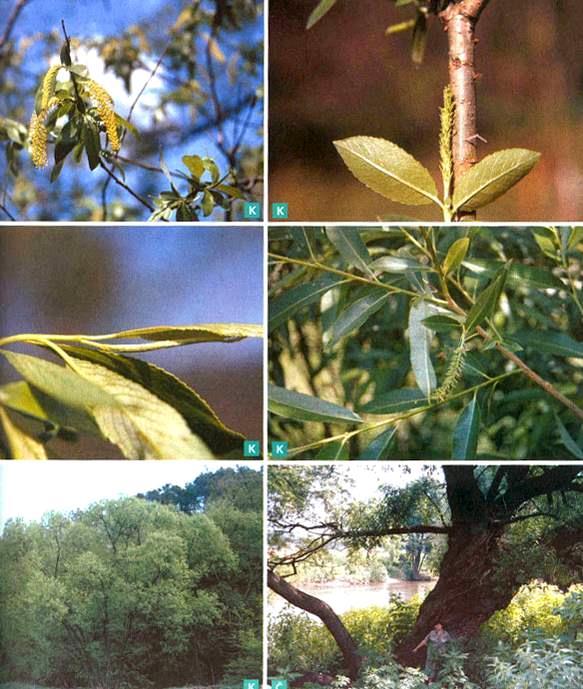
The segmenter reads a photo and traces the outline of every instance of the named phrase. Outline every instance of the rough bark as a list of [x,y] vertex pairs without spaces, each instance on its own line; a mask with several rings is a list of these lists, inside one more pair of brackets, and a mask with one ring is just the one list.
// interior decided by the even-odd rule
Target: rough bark
[[268,571],[268,587],[280,595],[293,605],[318,617],[323,623],[333,637],[342,654],[348,676],[353,680],[357,678],[362,661],[355,642],[340,619],[329,605],[317,597],[308,594],[300,590],[272,571]]

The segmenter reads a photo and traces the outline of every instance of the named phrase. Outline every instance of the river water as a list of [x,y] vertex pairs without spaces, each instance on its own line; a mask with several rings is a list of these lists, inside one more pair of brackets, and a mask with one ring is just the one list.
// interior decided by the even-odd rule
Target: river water
[[[321,584],[309,584],[297,585],[301,590],[322,599],[331,606],[334,611],[341,614],[350,610],[374,606],[384,606],[388,605],[391,595],[400,595],[403,600],[408,600],[417,594],[423,597],[435,586],[435,580],[427,581],[409,581],[390,579],[389,581],[379,584],[348,584],[344,582]],[[279,614],[286,604],[286,600],[270,591],[269,598],[269,612],[275,615]]]

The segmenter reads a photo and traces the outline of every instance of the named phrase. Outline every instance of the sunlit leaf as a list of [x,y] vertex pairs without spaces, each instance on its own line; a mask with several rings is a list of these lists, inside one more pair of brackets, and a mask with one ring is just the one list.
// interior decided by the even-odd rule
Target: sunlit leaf
[[438,203],[436,185],[428,170],[412,156],[391,142],[380,138],[365,136],[358,136],[334,142],[339,153],[354,176],[373,191],[393,201],[407,205],[425,205],[431,203]]
[[[539,267],[517,263],[513,263],[508,269],[507,278],[507,284],[518,287],[525,286],[541,289],[547,289],[551,288],[558,289],[564,287],[562,281],[552,273],[550,269],[539,268]],[[497,274],[506,264],[500,261],[472,258],[463,261],[464,267],[477,274],[489,277]]]
[[468,332],[471,331],[484,320],[492,315],[496,308],[505,284],[509,268],[509,264],[502,269],[494,279],[479,295],[467,316],[465,325]]
[[311,28],[326,14],[333,8],[337,1],[338,0],[321,0],[310,15],[307,22],[307,29]]
[[426,271],[431,270],[431,267],[420,263],[417,260],[404,257],[394,256],[383,256],[370,263],[370,269],[376,272],[396,273],[398,274],[413,271]]
[[4,409],[0,407],[0,424],[4,431],[12,458],[16,460],[40,460],[47,459],[45,448],[41,443],[14,424]]
[[540,158],[540,154],[526,149],[517,148],[500,151],[487,156],[463,174],[456,183],[453,201],[454,210],[463,209],[467,211],[476,210],[494,201],[505,193],[530,172]]
[[462,263],[468,251],[470,243],[470,239],[468,237],[464,237],[457,240],[450,246],[442,267],[444,275],[447,275],[457,269]]

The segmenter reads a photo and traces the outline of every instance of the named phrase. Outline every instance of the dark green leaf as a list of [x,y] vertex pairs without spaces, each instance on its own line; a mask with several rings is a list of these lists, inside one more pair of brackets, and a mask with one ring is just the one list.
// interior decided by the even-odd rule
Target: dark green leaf
[[293,391],[270,384],[268,388],[269,400],[269,411],[279,416],[306,421],[316,421],[349,424],[355,424],[362,423],[360,416],[351,411],[340,406],[318,398]]
[[562,443],[576,459],[583,460],[583,448],[578,445],[562,422],[559,416],[555,412],[555,417],[559,432],[559,435]]
[[[513,263],[509,268],[507,278],[508,284],[516,287],[523,286],[544,289],[550,288],[559,289],[564,287],[562,281],[553,274],[550,269],[541,268],[517,263]],[[477,259],[468,259],[463,262],[464,267],[475,273],[489,277],[493,276],[499,272],[506,264],[500,261]]]
[[480,426],[480,409],[475,395],[472,400],[463,410],[454,429],[453,440],[452,459],[457,460],[472,460],[476,458]]
[[349,447],[346,440],[337,440],[324,444],[318,453],[315,459],[318,460],[347,460],[349,457]]
[[492,315],[496,308],[505,284],[510,264],[504,266],[491,283],[479,295],[467,316],[466,321],[466,329],[469,333],[484,320]]
[[306,284],[302,284],[288,290],[274,299],[269,301],[269,328],[270,332],[289,320],[296,312],[312,303],[319,301],[321,296],[336,286],[345,281],[341,278],[327,275]]
[[567,357],[583,358],[583,343],[574,339],[565,333],[557,331],[543,331],[521,330],[511,337],[525,347],[531,347],[538,351],[555,355]]
[[371,258],[367,248],[360,235],[360,231],[355,228],[346,228],[336,227],[326,229],[326,235],[349,265],[354,267],[370,275],[372,275],[369,265]]
[[328,344],[331,347],[335,344],[342,338],[361,326],[374,314],[381,309],[383,305],[387,303],[390,295],[386,290],[374,289],[373,293],[359,299],[348,306],[345,310],[341,312],[338,318],[333,324],[330,333]]
[[363,412],[373,414],[392,414],[415,409],[427,405],[427,397],[418,389],[406,389],[394,390],[380,395],[363,406],[361,410]]
[[440,314],[436,314],[422,320],[423,325],[431,330],[438,332],[445,332],[461,328],[463,323],[464,322],[459,320],[461,319]]
[[380,460],[389,459],[388,453],[396,434],[396,427],[392,427],[378,434],[362,452],[360,458],[362,460]]

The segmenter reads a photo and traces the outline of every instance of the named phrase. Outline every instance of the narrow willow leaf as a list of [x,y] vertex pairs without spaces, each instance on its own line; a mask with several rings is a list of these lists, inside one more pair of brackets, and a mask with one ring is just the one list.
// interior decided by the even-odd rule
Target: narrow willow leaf
[[568,357],[583,358],[583,343],[574,339],[565,333],[557,331],[543,331],[521,330],[511,337],[525,347],[532,347],[538,351],[564,357]]
[[408,20],[394,24],[388,26],[385,31],[385,35],[391,35],[399,33],[413,29],[415,25],[415,20]]
[[305,284],[301,284],[286,291],[274,299],[269,299],[269,331],[271,332],[286,322],[297,312],[301,309],[315,302],[319,301],[322,296],[330,290],[345,281],[342,278],[334,276],[325,276]]
[[407,205],[424,205],[432,203],[439,203],[435,182],[426,168],[410,154],[391,142],[381,138],[365,136],[358,136],[334,142],[335,146],[349,169],[358,180],[377,193],[393,201]]
[[349,448],[346,440],[338,440],[327,443],[322,446],[315,459],[320,460],[347,460],[349,457]]
[[306,421],[315,421],[354,424],[362,423],[360,416],[347,409],[319,398],[300,393],[270,384],[268,388],[269,402],[269,411],[279,416]]
[[200,437],[215,455],[224,455],[234,450],[241,450],[244,439],[243,435],[227,427],[203,398],[185,383],[164,369],[148,362],[120,355],[67,346],[63,348],[75,358],[95,363],[108,369],[114,373],[145,388],[147,391],[179,413],[195,436]]
[[457,460],[472,460],[476,458],[480,424],[480,409],[475,395],[472,400],[464,409],[460,415],[454,430],[453,439],[452,459]]
[[210,342],[237,342],[246,338],[262,338],[264,333],[262,326],[249,324],[232,324],[200,324],[189,326],[160,326],[122,331],[112,334],[108,339],[116,340],[121,339],[139,339],[158,342],[167,341],[174,343],[178,346],[195,343]]
[[461,209],[468,211],[476,210],[492,202],[504,194],[530,172],[540,158],[540,154],[526,149],[517,148],[500,151],[487,156],[467,171],[456,184],[453,201],[454,212]]
[[[562,281],[552,273],[550,269],[541,268],[517,263],[513,263],[508,270],[507,281],[509,285],[516,286],[526,286],[541,289],[560,289],[564,287]],[[477,274],[488,276],[493,276],[501,270],[506,264],[500,261],[477,259],[469,259],[463,261],[463,265],[469,270]]]
[[457,240],[451,245],[444,260],[442,268],[444,275],[447,275],[457,269],[462,263],[467,253],[470,244],[470,240],[468,237],[464,237]]
[[388,459],[388,453],[396,434],[396,427],[391,427],[376,436],[362,452],[360,458],[362,460],[381,460]]
[[583,460],[583,448],[578,445],[562,422],[559,416],[555,412],[555,416],[560,438],[562,443],[575,458]]
[[309,17],[307,24],[307,29],[311,28],[324,16],[333,8],[337,1],[338,0],[321,0],[316,7],[312,12]]
[[419,300],[411,303],[409,319],[410,359],[413,372],[418,385],[428,399],[438,383],[430,356],[432,334],[431,330],[424,325],[423,320],[435,313],[431,306],[424,300]]
[[359,299],[348,306],[345,310],[341,312],[338,318],[333,324],[327,341],[329,346],[336,344],[339,340],[364,324],[368,319],[382,308],[387,302],[389,298],[389,293],[383,290],[375,289],[373,293]]
[[576,227],[571,229],[571,230],[567,245],[569,250],[575,249],[579,242],[583,241],[583,227]]
[[10,451],[12,459],[19,460],[42,460],[47,459],[45,448],[40,442],[25,432],[13,423],[6,411],[0,407],[0,424],[4,431]]
[[358,229],[354,228],[336,228],[326,228],[326,235],[349,265],[354,267],[372,276],[372,272],[369,265],[371,258],[367,248],[361,237]]
[[418,10],[413,29],[411,51],[411,58],[413,63],[420,66],[423,62],[427,43],[427,21],[426,14]]
[[426,271],[431,270],[431,267],[424,265],[413,259],[395,256],[384,256],[373,261],[370,265],[370,269],[376,272],[396,273],[399,274],[412,271]]
[[393,390],[380,395],[363,406],[361,411],[372,414],[392,414],[400,412],[412,410],[427,405],[427,398],[419,389],[406,389]]
[[23,377],[29,384],[66,405],[83,409],[101,406],[115,405],[116,401],[110,394],[73,371],[61,366],[40,358],[8,351],[0,351],[9,362]]
[[425,326],[431,330],[438,332],[445,332],[461,328],[462,326],[462,321],[458,318],[438,314],[426,318],[422,321]]
[[506,281],[509,266],[505,266],[489,285],[479,295],[467,316],[466,321],[466,329],[468,333],[471,331],[485,319],[491,316],[496,308]]
[[76,358],[75,365],[86,380],[107,391],[116,401],[115,405],[100,405],[92,406],[91,410],[98,425],[105,437],[120,448],[127,459],[213,459],[214,455],[202,440],[192,433],[185,420],[178,411],[142,386],[102,366]]

